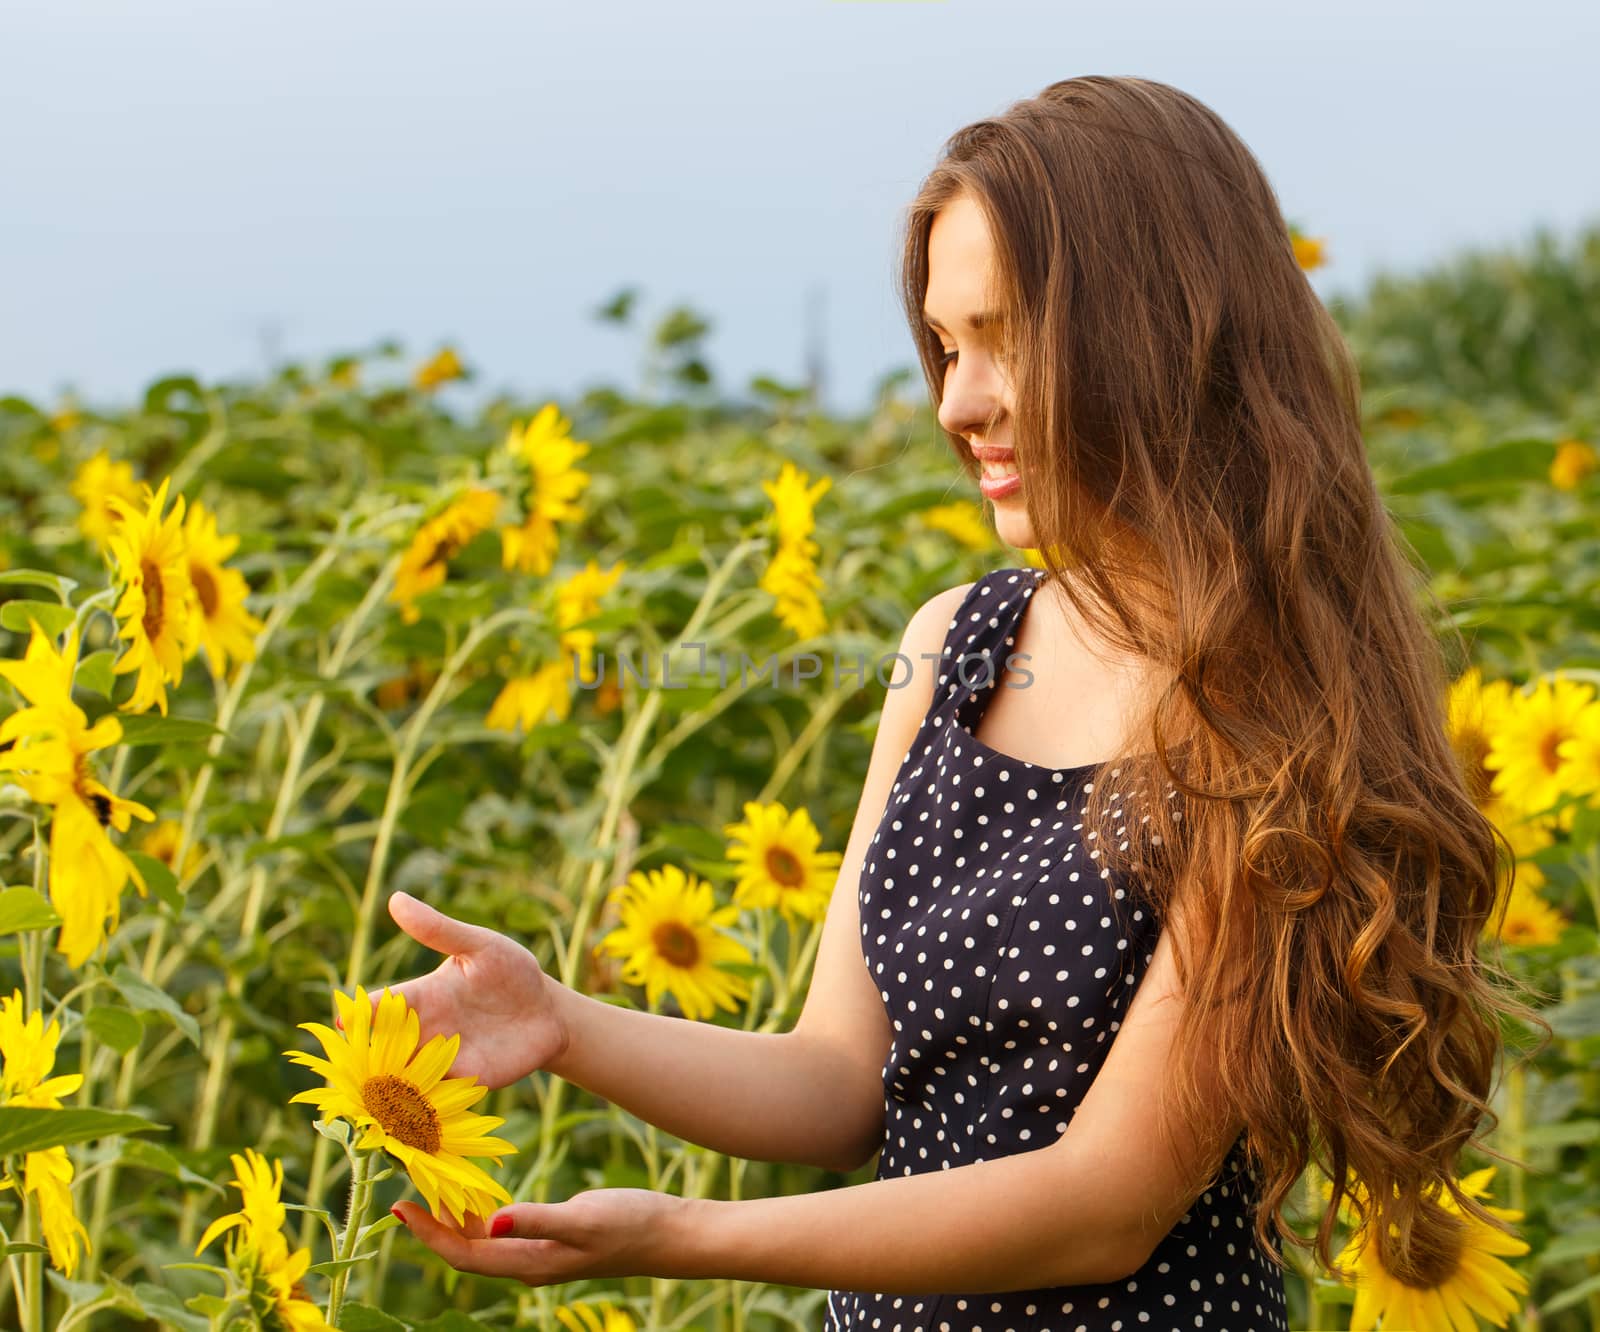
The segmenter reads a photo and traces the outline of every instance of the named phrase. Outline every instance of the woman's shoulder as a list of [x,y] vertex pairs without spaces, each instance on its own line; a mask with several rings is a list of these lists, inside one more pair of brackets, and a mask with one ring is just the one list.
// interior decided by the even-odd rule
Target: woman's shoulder
[[1010,586],[1009,578],[1026,576],[1031,571],[1025,568],[999,568],[977,579],[948,587],[927,597],[910,616],[902,636],[899,653],[911,665],[911,675],[897,675],[899,688],[911,683],[913,679],[922,687],[916,693],[932,698],[932,677],[938,673],[945,648],[956,625],[959,612],[978,599],[986,596],[998,600],[1003,594],[1001,588]]
[[951,628],[957,611],[970,600],[983,596],[999,597],[1034,572],[1029,567],[1007,567],[992,570],[975,580],[951,586],[927,598],[913,614],[908,625],[925,625],[928,629],[939,628],[941,641],[945,631]]

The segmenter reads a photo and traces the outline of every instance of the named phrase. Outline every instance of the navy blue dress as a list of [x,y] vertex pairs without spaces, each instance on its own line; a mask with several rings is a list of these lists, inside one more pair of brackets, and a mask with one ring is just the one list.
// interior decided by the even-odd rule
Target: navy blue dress
[[[886,1120],[877,1179],[950,1168],[1043,1147],[1062,1134],[1100,1067],[1154,949],[1159,924],[1124,874],[1101,865],[1092,838],[1079,842],[1077,816],[1097,776],[1096,764],[1055,770],[1004,755],[974,738],[979,717],[1000,677],[1042,570],[1013,567],[975,582],[951,622],[932,703],[901,765],[859,879],[863,955],[893,1024],[893,1043],[883,1068]],[[829,1291],[824,1332],[1132,1332],[1136,1329],[1288,1332],[1283,1275],[1257,1247],[1251,1227],[1256,1196],[1240,1135],[1216,1177],[1138,1271],[1125,1281],[1002,1292],[905,1294]]]

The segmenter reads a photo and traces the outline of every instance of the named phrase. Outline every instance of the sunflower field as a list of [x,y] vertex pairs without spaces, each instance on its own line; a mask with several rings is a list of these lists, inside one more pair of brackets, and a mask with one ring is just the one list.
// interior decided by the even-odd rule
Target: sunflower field
[[[680,309],[641,333],[647,371],[641,392],[595,387],[562,401],[460,403],[471,360],[451,346],[418,361],[391,344],[238,384],[164,378],[126,409],[0,398],[0,1327],[24,1330],[282,1328],[405,1332],[816,1329],[826,1292],[739,1282],[622,1278],[535,1288],[457,1273],[409,1235],[388,1206],[416,1195],[439,1217],[621,1185],[730,1200],[825,1189],[873,1177],[728,1157],[684,1142],[546,1072],[497,1091],[448,1074],[456,1042],[418,1039],[417,1018],[385,987],[439,961],[391,923],[385,903],[398,890],[524,942],[551,977],[602,1001],[753,1032],[786,1032],[797,1020],[868,758],[894,647],[911,611],[935,592],[1038,553],[1006,550],[959,477],[908,372],[886,376],[870,413],[834,419],[803,389],[761,377],[739,395],[720,388],[704,354],[705,319]],[[1550,1033],[1514,1031],[1491,1144],[1516,1164],[1478,1158],[1464,1180],[1520,1237],[1474,1226],[1452,1277],[1425,1291],[1390,1280],[1345,1217],[1340,1280],[1300,1271],[1288,1281],[1293,1328],[1600,1328],[1600,230],[1564,249],[1542,234],[1522,252],[1471,256],[1333,304],[1363,367],[1366,437],[1380,488],[1472,655],[1455,663],[1449,725],[1474,790],[1519,857],[1484,946],[1537,995]],[[1313,1232],[1327,1186],[1308,1172],[1298,1226]],[[1321,242],[1300,236],[1302,265],[1326,262]]]

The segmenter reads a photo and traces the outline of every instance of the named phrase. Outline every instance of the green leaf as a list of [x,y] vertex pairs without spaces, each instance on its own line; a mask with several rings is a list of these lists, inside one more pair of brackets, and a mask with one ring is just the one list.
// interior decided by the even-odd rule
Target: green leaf
[[[384,1214],[380,1219],[362,1228],[357,1237],[358,1244],[363,1243],[388,1230],[398,1227],[403,1224],[393,1213],[389,1212]],[[376,1180],[378,1176],[370,1176],[369,1182]]]
[[1385,490],[1392,495],[1441,490],[1457,492],[1483,486],[1501,486],[1511,482],[1546,480],[1556,447],[1549,439],[1530,438],[1510,441],[1417,469],[1391,480]]
[[177,887],[177,879],[171,868],[162,860],[142,852],[128,850],[127,854],[139,870],[151,892],[176,914],[181,912],[184,899]]
[[376,1255],[377,1250],[371,1250],[365,1253],[355,1255],[350,1258],[332,1260],[313,1264],[306,1270],[323,1275],[331,1276],[355,1266]]
[[111,980],[132,1009],[138,1012],[156,1012],[172,1022],[196,1048],[200,1048],[199,1027],[194,1017],[184,1011],[170,995],[146,981],[125,964],[121,964],[112,973]]
[[1585,1300],[1592,1294],[1600,1291],[1600,1273],[1580,1281],[1538,1307],[1538,1311],[1541,1316],[1549,1316],[1569,1307],[1574,1306]]
[[214,725],[194,718],[178,717],[163,717],[158,714],[133,714],[122,716],[122,744],[129,746],[146,746],[204,742],[221,733]]
[[61,923],[60,918],[47,901],[31,886],[14,886],[0,891],[0,936],[52,927]]
[[75,685],[110,700],[115,680],[114,665],[116,655],[111,649],[96,651],[81,659],[76,670]]
[[1576,1260],[1600,1254],[1600,1225],[1591,1225],[1567,1231],[1552,1237],[1534,1258],[1535,1266],[1541,1269],[1565,1265]]
[[1593,993],[1558,1005],[1545,1011],[1544,1015],[1558,1038],[1565,1040],[1577,1040],[1600,1034],[1600,993]]
[[42,1245],[20,1241],[7,1244],[0,1244],[0,1259],[11,1256],[33,1253],[47,1253],[48,1249]]
[[103,1006],[90,1009],[84,1016],[84,1024],[100,1041],[116,1050],[118,1054],[126,1054],[138,1045],[143,1031],[143,1025],[137,1017],[123,1009]]
[[0,606],[0,626],[23,635],[30,635],[30,620],[36,620],[43,631],[53,637],[58,636],[74,623],[77,614],[70,606],[31,600],[14,600]]
[[343,1332],[406,1332],[407,1325],[387,1313],[361,1303],[347,1302],[341,1306],[340,1322]]
[[168,1271],[176,1270],[185,1271],[204,1271],[226,1279],[228,1275],[227,1268],[212,1264],[195,1261],[162,1264],[162,1269]]
[[457,1310],[449,1310],[425,1322],[414,1325],[413,1332],[493,1332],[488,1326]]
[[129,1139],[123,1143],[119,1160],[125,1165],[152,1170],[191,1186],[204,1188],[215,1194],[224,1194],[224,1187],[185,1165],[174,1152],[156,1143],[143,1139]]
[[58,1145],[68,1145],[129,1133],[159,1130],[168,1127],[133,1114],[92,1109],[41,1109],[28,1107],[0,1106],[0,1156],[39,1150]]
[[12,585],[41,587],[55,592],[60,601],[65,604],[68,600],[70,591],[79,585],[76,580],[42,570],[28,569],[15,569],[0,572],[0,585]]
[[234,1301],[212,1294],[202,1293],[190,1297],[185,1302],[186,1307],[211,1319],[225,1313],[234,1307]]
[[154,1284],[141,1282],[134,1286],[133,1293],[144,1313],[162,1327],[175,1329],[179,1332],[209,1332],[210,1320],[201,1314],[186,1308],[175,1293]]
[[1537,1149],[1557,1149],[1568,1146],[1592,1144],[1600,1140],[1600,1119],[1580,1119],[1553,1123],[1532,1125],[1525,1129],[1524,1147]]
[[327,1121],[314,1121],[313,1127],[321,1135],[344,1146],[348,1145],[350,1136],[350,1127],[347,1121],[339,1118]]

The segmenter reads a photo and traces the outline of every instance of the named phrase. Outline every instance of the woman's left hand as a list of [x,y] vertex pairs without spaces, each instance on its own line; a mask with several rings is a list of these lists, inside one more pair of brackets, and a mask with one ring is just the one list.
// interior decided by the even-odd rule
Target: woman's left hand
[[490,1276],[509,1277],[535,1287],[595,1277],[683,1275],[674,1269],[673,1250],[686,1200],[670,1194],[640,1188],[607,1188],[581,1192],[557,1204],[517,1203],[502,1208],[482,1222],[469,1218],[466,1230],[432,1216],[426,1207],[411,1201],[399,1202],[394,1210],[413,1235],[459,1271]]

